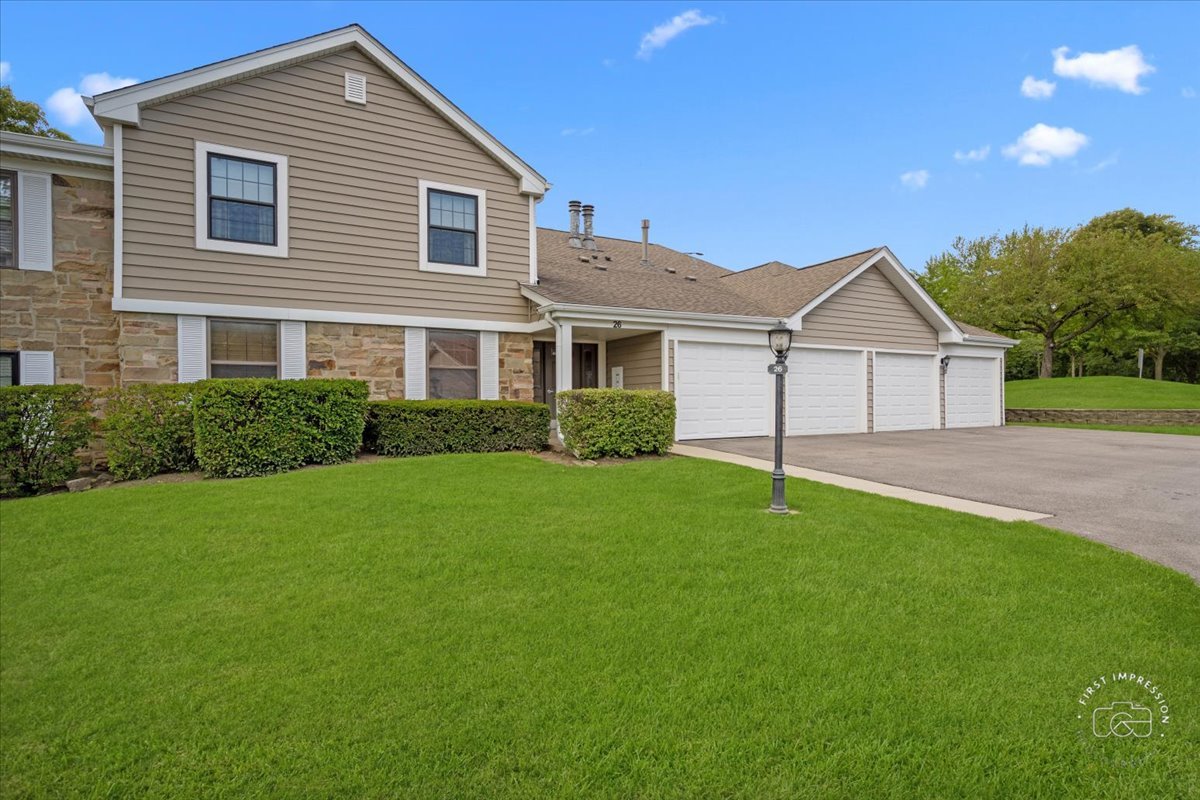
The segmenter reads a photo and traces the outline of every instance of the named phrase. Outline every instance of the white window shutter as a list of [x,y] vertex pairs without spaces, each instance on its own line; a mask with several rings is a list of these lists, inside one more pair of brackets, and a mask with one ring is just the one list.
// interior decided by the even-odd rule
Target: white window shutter
[[51,385],[55,383],[54,377],[54,357],[52,351],[21,351],[19,355],[19,379],[21,385]]
[[495,400],[500,399],[499,388],[499,356],[498,333],[493,331],[485,331],[480,333],[479,377],[480,383],[480,398],[486,400]]
[[178,363],[178,380],[181,384],[205,379],[207,375],[208,348],[207,343],[207,319],[204,317],[179,315],[177,319]]
[[404,364],[405,386],[405,399],[423,400],[427,398],[426,377],[426,330],[422,328],[405,328],[405,360]]
[[19,268],[27,270],[51,271],[53,266],[52,209],[52,183],[49,173],[19,172],[17,204],[19,216],[18,224],[19,242]]
[[281,321],[280,326],[280,377],[284,379],[302,379],[307,377],[306,338],[306,323],[302,321]]

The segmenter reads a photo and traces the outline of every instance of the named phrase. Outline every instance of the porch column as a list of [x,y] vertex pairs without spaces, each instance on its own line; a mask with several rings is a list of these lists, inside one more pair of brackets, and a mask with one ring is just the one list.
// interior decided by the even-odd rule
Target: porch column
[[573,350],[573,332],[571,323],[561,323],[556,330],[556,391],[562,391],[574,388],[572,384],[573,366],[572,360]]

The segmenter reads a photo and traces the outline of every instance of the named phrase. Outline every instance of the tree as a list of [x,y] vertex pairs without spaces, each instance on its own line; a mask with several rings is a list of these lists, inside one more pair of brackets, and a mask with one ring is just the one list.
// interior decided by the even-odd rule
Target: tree
[[1052,377],[1055,352],[1096,328],[1112,316],[1132,309],[1155,296],[1154,274],[1162,267],[1156,239],[1130,236],[1110,230],[1076,230],[1027,228],[1004,235],[956,241],[954,249],[932,260],[942,274],[938,279],[948,285],[947,274],[957,274],[951,310],[971,322],[1019,336],[1034,335],[1042,341],[1042,353],[1039,377]]
[[0,86],[0,130],[69,141],[73,140],[69,135],[50,126],[41,107],[36,102],[17,100],[9,86]]
[[1106,232],[1151,243],[1166,259],[1154,277],[1162,284],[1154,299],[1143,303],[1120,325],[1115,337],[1131,348],[1146,348],[1154,361],[1154,380],[1162,380],[1164,376],[1164,363],[1169,352],[1178,349],[1190,349],[1200,314],[1200,228],[1176,220],[1173,216],[1160,214],[1150,215],[1127,208],[1096,217],[1081,228],[1081,232],[1095,233]]

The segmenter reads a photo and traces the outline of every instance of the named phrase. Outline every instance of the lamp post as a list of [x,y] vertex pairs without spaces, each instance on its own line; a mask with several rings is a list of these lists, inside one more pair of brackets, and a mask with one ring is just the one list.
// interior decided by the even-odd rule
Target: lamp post
[[785,384],[785,376],[787,372],[786,360],[791,346],[793,332],[782,320],[768,332],[770,347],[776,358],[775,363],[768,366],[768,373],[775,375],[776,385],[775,418],[775,462],[772,474],[772,500],[768,511],[782,515],[790,513],[786,503],[785,490],[785,474],[783,470],[784,402]]

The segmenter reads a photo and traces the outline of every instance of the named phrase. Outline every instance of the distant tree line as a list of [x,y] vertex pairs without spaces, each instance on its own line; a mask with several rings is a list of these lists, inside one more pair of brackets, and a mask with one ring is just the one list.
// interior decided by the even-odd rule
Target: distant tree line
[[1200,228],[1163,214],[1147,214],[1128,208],[1104,214],[1074,229],[1027,227],[1017,231],[973,239],[957,238],[950,249],[928,260],[924,273],[915,278],[954,318],[1017,338],[1021,343],[1009,352],[1007,369],[1009,379],[1091,374],[1137,375],[1137,349],[1144,349],[1146,374],[1158,379],[1200,383]]

